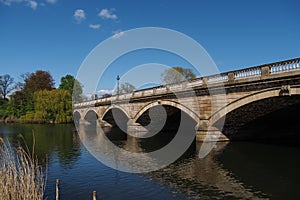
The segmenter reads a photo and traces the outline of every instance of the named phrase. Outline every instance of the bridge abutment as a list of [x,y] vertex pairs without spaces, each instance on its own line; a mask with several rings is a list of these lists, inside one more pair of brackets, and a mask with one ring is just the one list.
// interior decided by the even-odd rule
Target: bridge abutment
[[197,124],[195,128],[196,130],[196,140],[202,142],[214,142],[229,141],[229,139],[218,129],[214,127],[209,125],[209,121],[207,120],[201,120],[198,125]]
[[133,135],[138,137],[139,135],[143,135],[149,131],[140,124],[135,122],[131,119],[129,119],[127,123],[127,132],[129,135]]
[[78,120],[79,124],[79,125],[83,125],[87,123],[87,121],[86,120],[81,118],[81,119]]
[[196,141],[203,142],[216,142],[229,141],[229,140],[221,131],[217,130],[197,130],[196,133]]
[[98,125],[103,128],[106,127],[112,127],[112,125],[105,121],[100,119],[97,120],[97,125]]

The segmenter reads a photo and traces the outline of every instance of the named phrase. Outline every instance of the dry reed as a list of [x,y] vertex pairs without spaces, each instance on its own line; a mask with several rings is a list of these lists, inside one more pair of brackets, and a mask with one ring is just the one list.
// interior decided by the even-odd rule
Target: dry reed
[[30,154],[27,145],[25,150],[20,144],[18,148],[13,148],[10,143],[3,140],[3,138],[0,138],[0,200],[42,200],[44,192],[45,184],[45,180],[41,166],[39,165],[36,157],[34,157],[34,149],[32,150],[32,154]]

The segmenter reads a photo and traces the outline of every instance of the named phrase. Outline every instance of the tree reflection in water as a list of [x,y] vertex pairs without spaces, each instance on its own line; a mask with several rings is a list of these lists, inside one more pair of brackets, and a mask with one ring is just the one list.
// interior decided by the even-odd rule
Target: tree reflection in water
[[[30,151],[34,150],[33,149],[33,141],[35,140],[34,152],[38,159],[41,164],[45,167],[47,160],[52,159],[57,156],[60,163],[63,167],[70,168],[73,164],[78,158],[80,154],[80,140],[77,134],[73,125],[69,124],[58,125],[42,124],[12,124],[10,125],[5,125],[5,129],[1,132],[0,136],[8,139],[14,145],[18,145],[19,141],[23,145],[27,145]],[[19,135],[20,133],[24,139],[23,142]]]

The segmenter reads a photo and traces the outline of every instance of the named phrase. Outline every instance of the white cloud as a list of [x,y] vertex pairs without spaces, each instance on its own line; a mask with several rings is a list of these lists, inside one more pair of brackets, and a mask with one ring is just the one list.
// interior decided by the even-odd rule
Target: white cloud
[[92,29],[98,29],[102,26],[99,24],[89,24],[89,27]]
[[111,94],[115,91],[112,89],[101,89],[97,92],[101,95],[107,94]]
[[116,14],[113,14],[113,11],[116,9],[109,9],[111,10],[106,9],[102,9],[99,13],[98,16],[99,16],[106,19],[114,19],[114,20],[118,18]]
[[28,2],[28,6],[32,8],[34,10],[37,8],[38,4],[36,1],[31,0],[29,1]]
[[119,31],[115,31],[111,32],[113,33],[113,36],[111,36],[115,39],[117,39],[121,37],[125,34],[123,31],[117,30]]
[[58,1],[56,0],[46,0],[46,2],[53,4],[54,4]]
[[79,23],[86,19],[85,12],[85,11],[81,9],[77,9],[74,13],[74,15],[73,15],[76,21]]

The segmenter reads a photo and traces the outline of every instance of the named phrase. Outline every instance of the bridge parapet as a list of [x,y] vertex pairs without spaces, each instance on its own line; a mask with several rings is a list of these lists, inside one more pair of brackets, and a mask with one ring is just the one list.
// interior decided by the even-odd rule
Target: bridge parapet
[[271,70],[270,70],[272,75],[273,74],[279,73],[292,71],[299,70],[300,68],[300,63],[299,65],[300,59],[293,59],[295,60],[291,60],[277,63],[273,64],[270,66]]
[[261,71],[262,71],[261,67],[252,67],[254,68],[250,68],[237,71],[233,73],[234,75],[233,79],[241,79],[245,78],[254,77],[261,76]]
[[136,91],[132,93],[128,93],[119,95],[115,95],[110,97],[106,97],[95,100],[84,102],[74,104],[74,108],[86,107],[104,103],[108,104],[114,101],[122,101],[126,100],[128,101],[133,98],[137,99],[141,98],[145,98],[157,95],[162,95],[174,92],[187,90],[194,88],[206,88],[208,83],[215,86],[224,86],[242,82],[250,82],[254,80],[262,80],[288,76],[292,74],[299,75],[300,73],[300,58],[293,59],[256,66],[248,68],[207,76],[185,81],[178,83],[159,86]]

